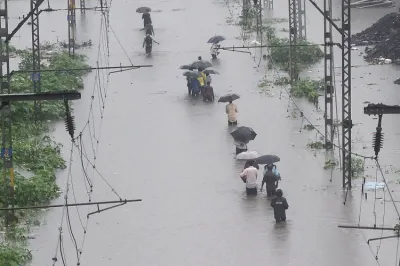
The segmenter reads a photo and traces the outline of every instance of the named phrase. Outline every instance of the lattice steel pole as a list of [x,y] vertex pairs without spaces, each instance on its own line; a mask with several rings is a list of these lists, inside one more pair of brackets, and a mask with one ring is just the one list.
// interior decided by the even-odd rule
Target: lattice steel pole
[[[33,84],[33,93],[41,92],[40,76],[40,65],[41,61],[40,54],[40,49],[39,26],[39,10],[35,8],[38,0],[31,0],[31,12],[33,9],[33,13],[31,17],[32,35],[32,72],[31,77]],[[37,116],[40,109],[40,103],[34,102],[35,114],[35,121],[37,118]]]
[[85,7],[86,9],[85,0],[80,0],[80,9],[81,13],[85,13]]
[[342,70],[342,143],[343,147],[342,151],[343,169],[343,188],[351,189],[352,166],[351,163],[351,135],[352,124],[351,109],[351,39],[350,41],[351,31],[350,23],[351,15],[350,0],[342,0]]
[[[1,156],[3,160],[3,183],[6,188],[6,192],[11,191],[7,195],[11,196],[5,201],[7,206],[10,205],[10,198],[11,200],[11,205],[14,206],[14,186],[15,188],[12,149],[12,142],[11,119],[11,105],[7,105],[2,108],[1,114],[2,128],[1,126],[2,140]],[[1,94],[11,94],[10,85],[9,44],[5,41],[9,34],[8,23],[8,0],[0,1],[0,65],[1,63],[0,72],[0,90]],[[7,224],[9,220],[9,215],[7,214],[7,220]]]
[[298,39],[302,40],[306,40],[306,5],[305,0],[297,0],[298,4],[297,14],[298,28]]
[[[324,45],[324,80],[325,110],[324,114],[325,124],[325,148],[330,151],[333,147],[334,134],[333,119],[333,100],[334,96],[333,77],[334,73],[333,72],[334,68],[333,57],[333,46]],[[328,21],[327,17],[332,19],[332,0],[324,0],[324,43],[332,43],[332,24]]]
[[68,51],[70,56],[74,56],[75,54],[75,45],[76,35],[75,37],[76,29],[76,21],[75,10],[76,12],[75,0],[68,0]]
[[297,11],[298,5],[298,3],[296,3],[300,0],[289,0],[289,42],[290,46],[289,51],[289,69],[291,85],[292,84],[298,80],[297,53],[297,48],[296,46],[299,33],[298,14],[297,16],[298,10]]

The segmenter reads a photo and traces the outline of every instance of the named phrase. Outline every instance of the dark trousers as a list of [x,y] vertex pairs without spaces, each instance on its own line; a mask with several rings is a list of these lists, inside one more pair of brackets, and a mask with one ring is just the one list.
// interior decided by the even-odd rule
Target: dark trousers
[[233,121],[235,122],[228,121],[228,125],[237,125],[237,121]]
[[247,149],[241,149],[237,147],[236,148],[236,155],[238,155],[240,153],[247,151]]
[[246,186],[246,194],[249,195],[257,195],[257,188],[247,188]]
[[274,196],[275,195],[276,189],[267,189],[267,196]]
[[151,23],[151,21],[149,20],[145,20],[143,21],[144,25],[144,27],[145,29],[147,25]]
[[286,216],[275,216],[275,219],[277,223],[281,222],[285,222],[286,220]]
[[203,97],[203,101],[211,101],[209,102],[213,101],[213,99],[211,95],[205,95],[204,93]]

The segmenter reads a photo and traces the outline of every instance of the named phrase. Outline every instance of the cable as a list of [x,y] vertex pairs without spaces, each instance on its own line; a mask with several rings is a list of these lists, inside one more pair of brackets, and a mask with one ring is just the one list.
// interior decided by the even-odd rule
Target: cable
[[375,158],[375,162],[378,169],[381,174],[383,181],[384,182],[388,192],[388,194],[396,212],[398,217],[398,220],[400,220],[400,214],[398,209],[391,192],[388,186],[388,182],[387,182],[384,174],[379,162],[378,158]]
[[60,251],[61,253],[62,237],[62,231],[65,215],[65,210],[66,210],[69,188],[70,179],[72,178],[72,170],[71,172],[72,167],[73,151],[74,151],[73,140],[71,140],[71,144],[70,155],[68,170],[66,185],[66,186],[64,194],[64,206],[62,210],[61,220],[59,228],[58,227],[59,232],[59,236],[54,257],[52,258],[53,262],[53,266],[55,265],[57,261],[57,257],[59,249],[60,247]]
[[[71,154],[75,147],[79,151],[80,164],[83,174],[84,182],[87,194],[90,202],[92,197],[94,182],[94,174],[99,175],[118,197],[121,198],[115,190],[100,173],[96,168],[96,158],[98,151],[101,135],[101,129],[103,120],[109,80],[109,71],[97,69],[94,82],[87,121],[77,136],[72,139],[73,148],[71,150]],[[105,64],[109,66],[109,45],[108,34],[109,26],[108,17],[104,10],[101,15],[101,20],[97,58],[97,66]],[[71,223],[69,208],[63,208],[62,220],[66,217],[68,230],[77,256],[77,264],[79,266],[86,238],[89,221],[87,214],[85,225],[83,222],[78,207],[76,209],[84,235],[79,248]],[[55,265],[57,261],[57,253],[59,252],[61,256],[63,264],[66,265],[67,261],[65,256],[62,233],[62,224],[59,229],[60,233],[58,239],[56,255],[53,259]],[[68,192],[72,190],[74,199],[76,204],[76,196],[75,196],[73,179],[71,173],[69,175],[65,197],[65,206],[68,201]],[[90,137],[90,141],[93,161],[90,160],[85,147],[83,138],[84,134]],[[99,125],[100,131],[98,135],[96,131],[96,126],[95,103],[98,104],[100,119]],[[92,178],[89,177],[88,167],[92,167]],[[72,154],[70,160],[69,171],[71,171],[72,161]],[[89,206],[88,211],[89,214]]]

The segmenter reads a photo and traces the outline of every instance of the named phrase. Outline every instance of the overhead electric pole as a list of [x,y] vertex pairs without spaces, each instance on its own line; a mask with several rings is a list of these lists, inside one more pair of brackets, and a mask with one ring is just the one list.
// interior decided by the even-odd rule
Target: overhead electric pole
[[75,0],[67,0],[68,2],[68,51],[70,56],[74,56],[75,54],[75,49],[76,31],[76,21],[75,10],[76,12]]
[[272,10],[273,8],[273,0],[264,0],[264,6],[267,8],[265,9]]
[[[335,90],[333,81],[334,75],[333,46],[324,45],[324,85],[325,107],[324,117],[325,121],[325,149],[330,150],[333,148],[334,135],[333,116],[333,103]],[[332,0],[324,0],[324,43],[333,43],[332,34],[332,24],[326,18],[332,18]]]
[[[10,204],[14,208],[14,189],[15,185],[14,178],[13,159],[11,123],[11,106],[6,103],[1,113],[1,117],[2,125],[1,129],[2,135],[2,142],[1,155],[3,162],[3,186],[5,186],[6,195],[4,201],[7,208]],[[10,79],[9,72],[10,74],[9,55],[9,45],[7,39],[9,35],[8,22],[8,0],[0,2],[0,62],[1,65],[0,70],[1,74],[0,91],[1,94],[10,94]],[[8,225],[9,217],[9,212],[6,215],[6,222]],[[7,76],[4,78],[4,73]]]
[[[342,51],[342,148],[341,146],[342,154],[342,186],[347,189],[351,189],[352,166],[351,159],[351,137],[352,122],[351,109],[351,45],[350,41],[351,31],[350,23],[351,15],[350,0],[342,0],[342,28],[338,27],[335,23],[313,0],[308,0],[340,34],[342,39],[340,47]],[[333,43],[324,43],[327,45],[333,45]],[[324,31],[326,31],[325,27]]]
[[85,0],[80,0],[80,7],[81,13],[85,13],[86,5],[85,4]]
[[[33,85],[33,93],[41,92],[41,81],[40,66],[41,62],[40,53],[40,49],[39,26],[39,11],[37,7],[35,10],[38,0],[31,0],[30,2],[31,6],[31,10],[32,14],[31,19],[32,41],[32,67],[33,73],[32,71],[31,77]],[[37,118],[37,116],[40,109],[40,103],[34,102],[35,121]]]
[[289,51],[289,67],[290,81],[292,86],[298,79],[298,75],[297,54],[297,47],[296,47],[299,34],[298,8],[299,4],[297,2],[302,0],[288,0],[289,8],[289,42],[290,46]]
[[351,157],[352,143],[352,136],[351,132],[353,124],[352,122],[351,103],[351,43],[350,39],[351,35],[351,13],[350,0],[342,0],[342,39],[342,110],[342,143],[343,147],[342,151],[343,181],[343,188],[351,189],[352,169]]
[[306,36],[307,32],[306,27],[306,7],[305,0],[297,0],[297,7],[298,5],[297,12],[298,30],[298,40],[306,40]]

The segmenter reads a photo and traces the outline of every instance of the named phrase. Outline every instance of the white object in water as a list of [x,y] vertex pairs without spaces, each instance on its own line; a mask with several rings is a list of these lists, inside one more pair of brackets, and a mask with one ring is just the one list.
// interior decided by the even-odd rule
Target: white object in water
[[385,59],[384,62],[386,64],[391,64],[392,62],[392,60],[390,59]]
[[246,152],[239,153],[236,157],[236,159],[241,160],[250,160],[258,158],[261,155],[256,151],[244,151]]
[[371,190],[384,189],[385,187],[385,183],[383,182],[376,182],[372,181],[370,182],[366,182],[364,185],[364,189],[367,190]]

